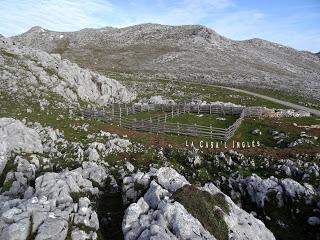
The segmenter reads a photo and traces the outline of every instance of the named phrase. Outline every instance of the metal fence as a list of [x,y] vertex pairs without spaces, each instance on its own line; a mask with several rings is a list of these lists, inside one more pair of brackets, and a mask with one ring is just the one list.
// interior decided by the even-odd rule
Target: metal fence
[[[157,133],[167,133],[179,135],[198,136],[226,141],[232,137],[241,123],[244,117],[261,117],[263,112],[261,107],[249,107],[249,108],[204,104],[206,105],[184,104],[179,104],[175,105],[169,104],[156,104],[140,105],[112,104],[110,107],[98,110],[96,109],[85,109],[81,111],[81,116],[100,119],[117,123],[122,127],[128,128],[133,130]],[[227,128],[219,128],[212,126],[205,126],[194,124],[185,124],[168,122],[168,120],[185,113],[211,114],[230,115],[239,115],[239,118],[231,125]],[[147,111],[156,111],[163,112],[158,115],[147,119],[139,119],[127,117],[130,115]]]

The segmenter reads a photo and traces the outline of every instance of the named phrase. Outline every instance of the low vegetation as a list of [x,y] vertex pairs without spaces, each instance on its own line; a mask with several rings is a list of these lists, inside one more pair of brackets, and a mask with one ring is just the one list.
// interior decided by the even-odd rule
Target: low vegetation
[[202,191],[193,186],[185,186],[173,194],[173,198],[177,201],[181,203],[188,211],[191,214],[200,221],[201,224],[213,235],[219,240],[228,240],[228,227],[223,218],[224,214],[229,214],[229,207],[227,203],[223,194],[219,194],[212,195],[206,191]]

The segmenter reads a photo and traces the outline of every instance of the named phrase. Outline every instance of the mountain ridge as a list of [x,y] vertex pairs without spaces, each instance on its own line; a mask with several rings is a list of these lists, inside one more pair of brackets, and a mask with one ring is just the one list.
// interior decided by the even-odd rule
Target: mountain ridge
[[241,41],[237,41],[221,36],[213,30],[201,25],[188,25],[174,26],[149,23],[122,28],[114,28],[108,27],[96,29],[84,29],[74,32],[58,32],[46,30],[40,27],[32,28],[25,33],[12,37],[15,42],[52,53],[59,53],[62,57],[77,63],[83,67],[95,70],[103,74],[110,72],[123,72],[142,77],[188,80],[246,87],[257,87],[265,89],[279,89],[291,93],[320,99],[319,93],[320,89],[319,83],[320,77],[320,60],[315,54],[305,51],[299,51],[289,47],[257,38]]

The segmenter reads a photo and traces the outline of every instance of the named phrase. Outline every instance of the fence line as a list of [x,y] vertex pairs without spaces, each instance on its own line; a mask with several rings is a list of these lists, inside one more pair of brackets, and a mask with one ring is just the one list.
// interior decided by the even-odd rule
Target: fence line
[[[228,140],[233,136],[245,117],[258,117],[262,116],[263,112],[261,107],[247,107],[249,108],[205,104],[207,105],[181,104],[174,105],[170,104],[156,104],[140,105],[112,104],[109,108],[100,110],[92,109],[85,109],[81,111],[81,115],[85,117],[95,118],[118,123],[122,127],[128,128],[133,130],[157,133],[170,133],[180,135],[195,136],[199,136],[222,140]],[[209,126],[205,126],[194,124],[172,123],[167,121],[167,120],[186,113],[196,113],[200,114],[204,113],[209,114],[238,115],[240,114],[239,118],[231,125],[227,128],[220,128]],[[147,111],[158,111],[163,113],[156,116],[145,119],[138,120],[136,119],[128,118],[128,116],[137,113]]]

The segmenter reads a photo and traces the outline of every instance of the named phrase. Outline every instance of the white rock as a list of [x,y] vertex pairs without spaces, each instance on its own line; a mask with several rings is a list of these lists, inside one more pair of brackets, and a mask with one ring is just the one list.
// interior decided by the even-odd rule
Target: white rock
[[311,216],[313,217],[309,217],[308,220],[309,225],[313,226],[320,225],[320,218],[319,217]]
[[3,143],[4,140],[7,144],[7,147],[11,150],[20,150],[27,153],[38,152],[42,154],[43,148],[39,134],[34,130],[25,126],[21,121],[10,118],[0,118],[0,138]]
[[213,184],[209,183],[204,186],[203,190],[207,191],[213,195],[218,193],[223,194],[229,206],[230,212],[229,214],[224,214],[224,219],[228,226],[229,230],[229,239],[240,240],[244,239],[257,240],[271,240],[275,238],[270,230],[266,228],[263,222],[257,219],[252,215],[243,210],[236,205],[231,199],[231,198],[224,194]]
[[157,181],[162,187],[171,192],[174,192],[185,185],[188,185],[189,183],[185,178],[184,176],[180,175],[177,171],[172,168],[168,167],[162,167],[156,172]]

